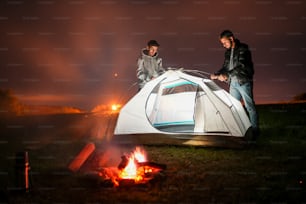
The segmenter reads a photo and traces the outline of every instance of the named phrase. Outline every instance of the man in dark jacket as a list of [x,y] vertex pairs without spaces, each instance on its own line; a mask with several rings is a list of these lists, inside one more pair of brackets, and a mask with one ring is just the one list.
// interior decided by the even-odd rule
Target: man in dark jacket
[[250,120],[255,136],[259,135],[258,134],[258,118],[253,97],[253,76],[254,72],[252,58],[251,53],[247,45],[241,42],[235,38],[232,32],[228,30],[224,30],[220,35],[220,41],[224,48],[226,49],[224,62],[222,68],[214,74],[211,75],[211,79],[217,79],[221,81],[228,82],[230,85],[229,91],[231,95],[235,98],[240,101],[242,99],[247,110]]

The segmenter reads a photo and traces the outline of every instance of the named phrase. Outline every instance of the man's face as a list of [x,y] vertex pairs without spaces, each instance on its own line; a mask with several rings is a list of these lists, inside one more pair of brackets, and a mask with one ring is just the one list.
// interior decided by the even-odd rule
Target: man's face
[[151,57],[155,55],[157,53],[158,49],[158,47],[156,46],[151,46],[149,47],[148,48],[148,53],[150,57],[151,55]]
[[232,43],[230,43],[234,40],[233,39],[232,37],[228,38],[226,37],[224,37],[220,39],[220,41],[223,47],[227,49],[230,49],[232,47]]

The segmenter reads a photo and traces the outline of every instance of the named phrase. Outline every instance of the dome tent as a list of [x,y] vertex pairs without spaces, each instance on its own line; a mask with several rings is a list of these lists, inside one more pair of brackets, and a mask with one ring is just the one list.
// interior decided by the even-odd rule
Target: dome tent
[[185,73],[181,70],[168,70],[164,74],[149,82],[132,98],[123,106],[119,113],[114,132],[114,140],[121,143],[158,144],[175,144],[205,146],[225,146],[238,142],[243,142],[250,137],[251,124],[242,104],[227,92],[221,88],[211,80]]

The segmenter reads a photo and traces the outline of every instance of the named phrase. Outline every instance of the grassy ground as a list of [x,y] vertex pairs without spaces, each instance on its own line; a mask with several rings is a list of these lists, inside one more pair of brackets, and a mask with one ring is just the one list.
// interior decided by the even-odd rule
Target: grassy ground
[[[77,114],[73,115],[43,116],[21,117],[1,121],[0,152],[0,188],[0,203],[301,203],[306,202],[305,196],[306,168],[306,104],[262,105],[258,107],[260,119],[261,134],[256,144],[243,149],[181,147],[168,145],[164,146],[144,146],[150,161],[168,165],[166,171],[155,182],[144,186],[124,187],[115,188],[102,182],[96,177],[79,172],[75,173],[70,172],[67,167],[69,163],[88,141],[95,142],[99,153],[104,156],[100,161],[96,161],[97,165],[107,164],[111,166],[119,163],[121,153],[127,152],[134,147],[108,147],[99,142],[109,136],[109,120],[104,117]],[[19,192],[15,182],[16,178],[14,173],[16,152],[25,150],[29,151],[31,170],[31,190],[27,193]]]

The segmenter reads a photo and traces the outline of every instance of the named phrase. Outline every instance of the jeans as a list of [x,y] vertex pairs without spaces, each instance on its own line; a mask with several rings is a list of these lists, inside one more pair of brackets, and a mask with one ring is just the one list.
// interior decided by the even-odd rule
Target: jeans
[[253,86],[252,82],[247,82],[241,85],[239,84],[237,80],[232,80],[230,83],[230,87],[229,91],[232,96],[238,100],[241,101],[242,98],[244,103],[244,104],[248,113],[251,124],[254,130],[258,128],[258,117],[257,112],[255,107],[255,103],[253,99]]

